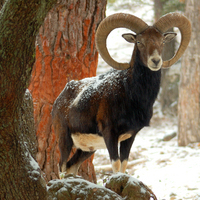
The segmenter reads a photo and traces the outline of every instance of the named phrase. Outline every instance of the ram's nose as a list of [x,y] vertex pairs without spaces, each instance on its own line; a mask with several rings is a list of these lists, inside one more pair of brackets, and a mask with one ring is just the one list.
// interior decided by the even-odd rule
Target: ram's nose
[[154,50],[154,52],[148,57],[147,66],[148,66],[150,70],[154,71],[158,71],[162,66],[162,62],[163,63],[161,55],[158,53],[158,50]]
[[152,62],[156,65],[154,66],[158,66],[159,62],[160,64],[161,59],[160,58],[154,59],[156,58],[152,58]]

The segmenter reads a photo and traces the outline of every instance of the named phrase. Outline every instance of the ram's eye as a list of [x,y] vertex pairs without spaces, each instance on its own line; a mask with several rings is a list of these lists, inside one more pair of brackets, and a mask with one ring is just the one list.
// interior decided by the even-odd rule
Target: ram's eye
[[144,44],[142,42],[138,41],[136,42],[139,47],[142,48],[144,47]]

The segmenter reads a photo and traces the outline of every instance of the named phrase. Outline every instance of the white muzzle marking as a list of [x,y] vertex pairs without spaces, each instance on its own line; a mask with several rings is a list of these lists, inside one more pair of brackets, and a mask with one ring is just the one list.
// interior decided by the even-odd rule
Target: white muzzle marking
[[163,63],[162,58],[158,53],[158,51],[156,50],[154,50],[153,54],[148,57],[148,59],[147,64],[150,70],[154,71],[158,71],[161,67]]

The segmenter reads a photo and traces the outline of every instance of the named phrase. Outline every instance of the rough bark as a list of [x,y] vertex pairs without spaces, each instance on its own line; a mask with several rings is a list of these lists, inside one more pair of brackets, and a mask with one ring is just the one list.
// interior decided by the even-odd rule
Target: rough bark
[[32,67],[34,63],[35,45],[35,39],[39,29],[47,13],[56,1],[52,0],[47,1],[43,0],[38,1],[14,0],[7,0],[0,12],[0,88],[0,152],[0,199],[45,199],[46,189],[41,178],[39,170],[30,153],[21,140],[22,135],[21,128],[22,124],[20,120],[20,109],[22,105],[24,95],[30,78]]
[[200,18],[200,0],[186,0],[186,9],[185,14],[191,22],[192,26],[192,35],[190,43],[182,59],[181,78],[180,86],[179,91],[179,100],[178,109],[179,113],[178,118],[178,144],[181,146],[185,146],[189,143],[196,142],[200,142],[200,110],[199,104],[200,98],[199,100],[200,82],[200,49],[198,45],[200,42],[199,31],[200,33],[200,26],[199,22]]
[[0,10],[2,8],[5,0],[0,0]]
[[162,0],[154,0],[154,17],[156,22],[162,15],[163,9],[163,4]]
[[[40,29],[36,45],[36,61],[32,75],[32,79],[29,88],[32,94],[34,103],[34,113],[36,133],[37,133],[38,147],[37,160],[41,169],[45,172],[47,181],[58,177],[58,171],[57,166],[60,156],[55,135],[52,129],[51,116],[51,111],[53,103],[68,81],[73,79],[78,80],[87,77],[95,76],[96,74],[97,61],[98,57],[94,42],[95,31],[99,23],[104,17],[105,12],[106,0],[101,1],[97,0],[83,0],[81,1],[73,0],[59,2],[48,14],[44,22],[44,24]],[[90,158],[80,170],[80,175],[93,182],[96,181],[94,169],[92,163],[92,158]]]
[[19,116],[21,133],[20,142],[22,142],[23,146],[24,144],[28,150],[33,158],[36,159],[37,148],[37,144],[36,135],[34,127],[34,123],[33,110],[34,112],[33,106],[33,102],[32,97],[28,89],[27,89],[24,96],[22,105],[20,109]]

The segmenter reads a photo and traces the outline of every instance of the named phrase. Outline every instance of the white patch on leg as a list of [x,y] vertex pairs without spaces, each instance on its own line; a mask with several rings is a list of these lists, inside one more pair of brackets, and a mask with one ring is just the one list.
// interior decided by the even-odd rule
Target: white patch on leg
[[80,166],[80,164],[76,164],[74,165],[73,165],[69,168],[66,170],[66,174],[72,174],[77,175],[78,174],[78,170]]
[[61,172],[66,172],[66,162],[63,162],[62,166],[61,167]]
[[128,161],[126,160],[124,160],[121,164],[120,172],[123,173],[125,173],[127,167]]
[[78,170],[80,166],[80,164],[76,164],[70,167],[71,168],[66,169],[66,164],[64,168],[64,166],[61,167],[61,171],[63,172],[59,172],[59,176],[61,180],[62,179],[66,176],[64,175],[70,174],[77,175],[78,174]]
[[128,132],[124,134],[119,136],[118,142],[119,142],[129,139],[132,135],[132,134]]
[[120,159],[115,160],[117,161],[112,160],[112,168],[114,173],[120,172],[119,171],[121,166],[121,162]]

